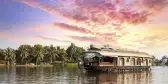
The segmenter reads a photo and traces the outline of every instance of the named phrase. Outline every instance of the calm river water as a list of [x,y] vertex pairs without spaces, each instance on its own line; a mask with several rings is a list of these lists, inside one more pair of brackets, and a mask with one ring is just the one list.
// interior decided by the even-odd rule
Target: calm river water
[[77,68],[71,68],[66,67],[66,68],[61,67],[57,67],[49,68],[51,67],[42,68],[38,67],[36,68],[30,67],[28,68],[24,67],[10,68],[0,67],[0,84],[168,84],[168,67],[152,67],[152,70],[147,72],[147,71],[142,72],[126,73],[117,74],[115,73],[83,73]]

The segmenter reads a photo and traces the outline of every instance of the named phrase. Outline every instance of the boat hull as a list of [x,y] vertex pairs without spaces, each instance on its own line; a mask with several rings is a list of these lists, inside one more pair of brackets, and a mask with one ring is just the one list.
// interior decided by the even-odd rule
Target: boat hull
[[150,66],[96,66],[84,65],[84,69],[87,71],[101,71],[105,72],[103,71],[108,72],[117,72],[130,71],[139,71],[146,70],[150,70]]

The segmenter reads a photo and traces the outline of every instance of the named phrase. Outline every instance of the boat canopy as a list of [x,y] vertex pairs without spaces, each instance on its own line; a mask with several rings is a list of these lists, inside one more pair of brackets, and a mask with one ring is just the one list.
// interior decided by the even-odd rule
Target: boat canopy
[[84,52],[83,55],[85,58],[89,58],[98,57],[102,57],[104,56],[97,52]]
[[[139,53],[135,53],[125,52],[116,52],[112,51],[114,52],[106,51],[88,51],[83,54],[89,54],[86,56],[91,57],[97,56],[100,57],[106,56],[113,57],[119,57],[123,56],[123,57],[127,56],[134,57],[142,57],[153,58],[151,55]],[[96,53],[98,54],[95,54]]]

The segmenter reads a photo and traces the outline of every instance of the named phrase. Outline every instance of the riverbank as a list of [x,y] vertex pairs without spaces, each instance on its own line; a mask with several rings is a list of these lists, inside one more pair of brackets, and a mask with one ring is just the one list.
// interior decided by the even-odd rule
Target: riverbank
[[[11,65],[8,66],[4,64],[0,64],[0,66],[5,67],[48,67],[61,66],[60,64],[52,65],[53,64],[48,64],[34,65],[27,64],[23,65],[17,65],[9,66]],[[65,65],[63,66],[70,67],[78,67],[77,64],[78,63],[65,63]]]
[[17,67],[53,67],[55,65],[47,64],[43,64],[39,65],[14,65]]
[[77,63],[66,63],[65,66],[70,67],[78,68],[76,67],[78,67]]

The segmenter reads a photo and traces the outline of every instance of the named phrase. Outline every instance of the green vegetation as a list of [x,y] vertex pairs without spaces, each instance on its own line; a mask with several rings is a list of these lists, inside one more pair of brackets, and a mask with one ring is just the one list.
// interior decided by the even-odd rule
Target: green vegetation
[[15,50],[11,48],[4,49],[0,49],[0,64],[11,65],[16,65],[20,66],[25,65],[27,66],[34,65],[34,64],[40,66],[49,66],[58,62],[65,63],[68,65],[73,66],[76,64],[67,64],[70,63],[76,63],[78,59],[78,58],[81,54],[81,53],[85,51],[82,47],[80,47],[74,46],[76,45],[72,43],[66,50],[62,48],[62,50],[59,46],[55,47],[53,45],[47,46],[43,46],[39,44],[33,45],[35,46],[25,45],[20,45],[18,49]]
[[4,56],[4,60],[5,60],[7,65],[13,65],[15,61],[16,53],[15,55],[15,50],[11,48],[7,48],[6,50],[5,48],[2,54]]
[[[71,44],[66,50],[57,46],[56,47],[52,45],[48,46],[43,46],[39,44],[33,45],[35,46],[25,45],[20,45],[18,49],[15,49],[17,50],[7,47],[9,48],[4,49],[0,49],[0,65],[6,65],[11,66],[15,65],[20,66],[29,66],[33,65],[38,66],[52,66],[54,64],[60,63],[60,62],[66,65],[66,66],[75,67],[77,66],[77,62],[80,55],[81,57],[81,53],[85,51],[82,47],[75,46],[75,44],[71,43]],[[156,66],[168,66],[168,58],[167,56],[163,56],[160,60],[153,57],[153,65]],[[98,48],[94,48],[91,44],[90,49],[96,49]]]
[[72,63],[76,63],[77,61],[78,56],[80,56],[80,54],[85,50],[82,48],[78,47],[73,44],[71,44],[67,49],[66,51],[68,55],[68,58],[71,58],[67,60],[69,61],[68,62]]
[[66,63],[67,68],[68,67],[72,67],[74,68],[78,67],[77,63]]
[[168,57],[167,56],[163,56],[160,60],[155,58],[155,56],[153,62],[153,66],[168,66]]

